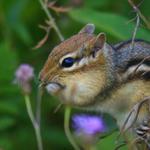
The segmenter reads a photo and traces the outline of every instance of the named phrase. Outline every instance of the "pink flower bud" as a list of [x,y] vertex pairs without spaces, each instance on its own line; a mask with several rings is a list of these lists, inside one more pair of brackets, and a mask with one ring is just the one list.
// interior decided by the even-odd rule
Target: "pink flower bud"
[[33,79],[34,75],[34,71],[33,67],[29,66],[31,65],[25,64],[23,64],[19,66],[15,73],[15,78],[14,83],[18,84],[22,89],[24,91],[22,92],[29,93],[31,92],[31,88],[30,81]]

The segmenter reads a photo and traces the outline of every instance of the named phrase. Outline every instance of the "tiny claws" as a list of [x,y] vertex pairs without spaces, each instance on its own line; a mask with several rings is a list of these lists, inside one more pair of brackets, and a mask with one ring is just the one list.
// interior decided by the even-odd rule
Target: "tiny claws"
[[149,148],[150,148],[150,120],[144,120],[142,124],[141,123],[140,127],[136,128],[136,133],[139,138],[146,143]]

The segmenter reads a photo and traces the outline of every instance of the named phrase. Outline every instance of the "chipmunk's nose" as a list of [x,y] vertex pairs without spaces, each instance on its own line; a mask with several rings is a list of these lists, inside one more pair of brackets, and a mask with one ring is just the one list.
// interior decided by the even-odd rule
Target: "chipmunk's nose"
[[43,75],[40,71],[38,78],[39,82],[39,86],[44,87],[47,85],[47,80],[46,82]]
[[47,81],[45,78],[45,77],[41,72],[39,75],[39,79],[38,77],[40,84],[39,86],[41,87],[45,87],[48,93],[53,94],[54,94],[59,91],[59,90],[64,88],[66,86],[61,85],[60,83]]

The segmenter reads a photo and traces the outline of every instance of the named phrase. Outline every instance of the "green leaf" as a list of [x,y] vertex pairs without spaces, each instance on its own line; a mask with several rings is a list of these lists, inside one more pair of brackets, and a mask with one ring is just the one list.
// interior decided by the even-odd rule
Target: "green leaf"
[[98,0],[93,1],[89,0],[85,0],[87,1],[84,1],[84,7],[89,8],[96,8],[101,7],[108,4],[111,0],[104,0],[96,1]]
[[8,43],[2,42],[4,43],[0,43],[0,61],[1,59],[0,68],[0,82],[8,81],[11,82],[13,78],[14,71],[16,67],[17,63],[17,57],[15,51],[10,47]]
[[[88,23],[94,23],[96,27],[99,31],[105,32],[110,35],[122,40],[126,40],[132,38],[132,34],[134,30],[135,26],[135,24],[133,23],[128,23],[129,19],[128,19],[125,17],[115,14],[111,13],[107,13],[95,11],[90,9],[78,9],[70,11],[69,15],[75,20],[81,23],[87,24]],[[137,36],[135,37],[139,38],[146,39],[148,40],[150,36],[150,32],[141,28],[139,30],[138,28]]]
[[26,26],[21,23],[18,22],[13,28],[16,33],[25,44],[31,44],[32,43],[32,39],[30,34]]
[[[5,82],[0,81],[0,82],[2,85],[0,88],[0,95],[7,96],[8,98],[8,96],[16,94],[18,94],[19,90],[20,91],[19,87],[15,84],[13,84],[13,81],[7,82],[3,81]],[[12,77],[13,79],[13,74]],[[8,94],[9,92],[9,95]]]
[[14,118],[8,117],[4,117],[4,116],[0,118],[0,131],[5,130],[13,126],[16,122]]
[[[100,139],[100,141],[97,145],[98,149],[106,150],[104,149],[108,150],[112,150],[115,149],[118,145],[116,142],[116,140],[119,134],[119,132],[114,132],[114,133],[107,137],[103,139]],[[126,146],[122,146],[124,147],[120,148],[120,150],[127,150],[127,147]],[[120,142],[119,144],[121,144]]]
[[5,101],[7,100],[3,101],[0,101],[0,113],[3,114],[8,114],[15,115],[19,114],[19,109],[16,104],[16,100],[15,103],[13,99],[13,101],[9,100]]
[[13,146],[12,141],[12,140],[9,139],[8,136],[1,136],[0,139],[0,149],[3,150],[12,150],[13,148],[12,144]]
[[23,11],[27,9],[28,8],[29,0],[25,0],[19,1],[15,0],[15,2],[9,5],[8,6],[7,5],[8,2],[3,2],[4,4],[2,5],[6,5],[7,7],[8,8],[4,11],[6,11],[6,21],[7,25],[9,28],[9,29],[13,30],[18,37],[26,44],[31,44],[32,40],[31,36],[27,27],[27,24],[24,23],[22,19],[22,17]]
[[[55,147],[55,149],[59,149],[59,147],[62,147],[62,149],[66,149],[68,148],[69,150],[69,147],[72,147],[67,138],[65,134],[64,130],[61,129],[57,127],[55,127],[51,125],[51,127],[47,127],[45,126],[44,128],[47,132],[44,133],[45,140],[46,138],[52,146],[53,144],[54,146],[53,150]],[[59,145],[59,146],[56,144],[58,141]]]
[[1,59],[0,68],[0,96],[3,96],[3,98],[1,98],[1,100],[3,99],[5,102],[6,97],[9,97],[12,101],[12,95],[17,93],[17,86],[13,85],[13,82],[15,71],[17,64],[17,57],[16,53],[9,45],[9,43],[5,42],[1,43],[0,44],[0,61]]

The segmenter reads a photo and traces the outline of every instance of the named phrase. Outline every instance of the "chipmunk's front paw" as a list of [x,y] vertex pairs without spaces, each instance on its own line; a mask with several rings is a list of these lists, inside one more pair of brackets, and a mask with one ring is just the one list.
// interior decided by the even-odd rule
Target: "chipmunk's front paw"
[[138,136],[140,140],[145,142],[149,149],[150,149],[150,119],[148,120],[143,121],[143,123],[137,128],[136,129],[137,136]]

